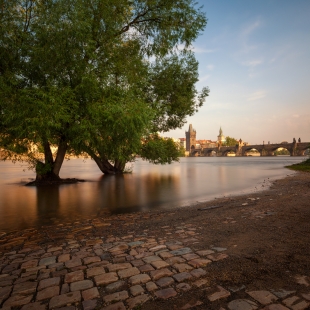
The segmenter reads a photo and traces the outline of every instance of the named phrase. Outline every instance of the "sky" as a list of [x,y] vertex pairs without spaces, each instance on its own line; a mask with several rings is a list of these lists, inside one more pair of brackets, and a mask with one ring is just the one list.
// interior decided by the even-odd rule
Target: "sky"
[[169,137],[178,138],[185,137],[185,133],[191,123],[197,133],[197,139],[207,139],[216,140],[221,125],[224,135],[240,139],[251,144],[274,143],[285,141],[292,142],[294,138],[310,143],[310,0],[198,0],[198,6],[202,6],[208,20],[207,26],[204,31],[193,44],[193,49],[196,57],[199,62],[199,81],[196,86],[199,91],[204,85],[209,87],[210,93],[204,104],[195,115],[187,118],[187,122],[183,128],[171,131],[162,135]]

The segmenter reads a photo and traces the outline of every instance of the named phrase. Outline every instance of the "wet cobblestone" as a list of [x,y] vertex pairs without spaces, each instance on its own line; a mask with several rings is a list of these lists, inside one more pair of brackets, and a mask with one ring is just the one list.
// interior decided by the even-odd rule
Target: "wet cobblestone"
[[[254,309],[277,310],[303,310],[310,306],[310,290],[298,292],[281,289],[272,290],[248,291],[244,285],[236,289],[219,285],[211,287],[206,272],[212,264],[230,259],[229,249],[224,245],[196,250],[195,244],[199,243],[200,237],[199,228],[194,225],[161,228],[165,233],[159,238],[147,230],[142,233],[127,232],[124,236],[117,237],[100,230],[100,235],[95,229],[111,227],[110,223],[96,219],[92,225],[78,223],[59,226],[47,237],[43,231],[30,230],[23,232],[25,236],[8,239],[4,236],[0,237],[1,252],[0,257],[0,307],[5,310],[81,309],[85,310],[100,309],[113,310],[120,309],[132,309],[150,300],[176,298],[180,295],[191,290],[206,290],[206,298],[188,301],[180,309],[193,309],[204,306],[206,302],[215,303],[219,300],[227,300],[226,307],[220,310],[249,310]],[[297,274],[293,280],[303,288],[308,288],[310,281],[308,277]],[[247,298],[234,298],[234,293],[242,291]]]

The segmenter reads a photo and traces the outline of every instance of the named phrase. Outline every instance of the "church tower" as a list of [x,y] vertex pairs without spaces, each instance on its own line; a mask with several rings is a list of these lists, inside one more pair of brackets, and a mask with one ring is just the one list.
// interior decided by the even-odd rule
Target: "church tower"
[[220,127],[218,138],[218,141],[216,141],[220,144],[218,145],[222,145],[226,140],[224,135],[223,134],[222,128]]
[[193,129],[192,124],[189,125],[189,129],[186,133],[185,131],[186,139],[186,151],[190,151],[193,145],[194,149],[196,145],[196,130]]

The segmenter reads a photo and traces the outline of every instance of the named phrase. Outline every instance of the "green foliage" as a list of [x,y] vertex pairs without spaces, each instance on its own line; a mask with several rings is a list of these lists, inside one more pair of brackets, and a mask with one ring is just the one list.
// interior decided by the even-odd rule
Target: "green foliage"
[[145,140],[140,153],[142,158],[147,160],[152,163],[157,164],[164,164],[169,163],[169,164],[173,161],[178,161],[179,153],[179,148],[177,144],[170,138],[166,139],[162,138],[157,135],[154,135],[149,137]]
[[174,55],[161,59],[156,60],[152,68],[150,84],[149,97],[148,99],[151,103],[152,107],[156,112],[156,116],[153,123],[154,127],[154,131],[164,131],[164,132],[181,127],[186,123],[186,116],[191,115],[198,111],[198,108],[202,106],[206,97],[208,96],[209,92],[208,88],[203,88],[199,95],[195,87],[195,84],[198,80],[198,63],[192,54],[189,53],[181,57]]
[[310,172],[310,158],[308,158],[308,159],[300,163],[291,165],[290,166],[286,166],[286,168],[293,170],[299,171]]
[[178,157],[185,157],[185,155],[186,149],[182,146],[178,146]]
[[239,143],[237,139],[227,136],[226,135],[225,142],[224,144],[223,142],[223,146],[235,146],[239,144],[237,143]]
[[[142,150],[144,158],[160,163],[169,163],[177,158],[174,145],[155,137],[154,132],[174,129],[183,125],[187,115],[192,115],[204,102],[210,91],[205,87],[199,94],[194,85],[198,80],[198,64],[190,50],[191,45],[206,25],[206,17],[192,0],[105,0],[39,0],[17,1],[0,0],[0,146],[6,150],[10,158],[25,159],[43,173],[51,172],[58,175],[65,154],[87,152],[100,164],[108,168],[107,172],[124,169],[126,163]],[[57,154],[52,154],[52,147],[58,148]],[[156,145],[160,148],[156,154],[154,149]]]

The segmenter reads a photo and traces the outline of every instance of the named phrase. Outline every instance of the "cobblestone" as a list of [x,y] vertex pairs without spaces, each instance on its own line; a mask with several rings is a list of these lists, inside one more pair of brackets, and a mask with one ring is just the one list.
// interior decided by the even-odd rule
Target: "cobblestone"
[[190,273],[186,272],[181,272],[183,273],[180,273],[173,275],[173,277],[176,281],[180,283],[181,282],[192,279],[193,277]]
[[177,292],[172,288],[169,288],[161,290],[155,292],[155,296],[158,298],[163,299],[167,299],[171,297],[173,297],[177,295]]
[[146,302],[149,298],[149,296],[145,294],[144,294],[128,299],[126,302],[129,308],[129,309],[133,309],[138,306]]
[[162,268],[164,269],[154,270],[156,271],[151,271],[150,274],[152,278],[152,280],[157,280],[163,277],[170,276],[173,274],[168,268]]
[[92,287],[92,288],[82,291],[82,294],[83,300],[89,300],[93,299],[101,297],[100,296],[99,292],[97,288],[98,287]]
[[70,291],[79,291],[88,289],[93,287],[93,282],[90,280],[84,280],[80,281],[74,282],[70,284]]
[[277,297],[270,292],[268,291],[251,291],[246,293],[250,295],[250,296],[260,303],[264,305],[267,305],[278,299]]
[[103,299],[105,303],[109,303],[113,302],[126,300],[129,296],[127,291],[123,290],[125,291],[118,292],[108,295],[106,295]]
[[132,276],[140,274],[140,272],[138,268],[136,267],[130,267],[132,268],[125,269],[118,272],[118,274],[120,278],[120,279],[127,278],[131,277]]
[[[26,310],[39,309],[75,309],[92,310],[97,309],[116,310],[133,309],[151,299],[167,299],[187,294],[192,290],[206,294],[207,298],[187,300],[182,306],[176,305],[177,309],[211,308],[224,310],[303,310],[309,307],[310,297],[309,286],[309,277],[302,275],[291,276],[304,290],[297,291],[280,289],[273,290],[249,291],[245,292],[245,286],[241,284],[235,289],[231,287],[217,286],[211,291],[214,279],[206,277],[209,264],[222,264],[221,259],[229,260],[229,249],[217,247],[195,251],[191,242],[199,240],[199,228],[183,225],[174,228],[166,227],[164,232],[168,235],[164,238],[156,238],[156,232],[145,230],[144,234],[137,236],[131,231],[122,237],[108,236],[102,237],[92,236],[91,230],[93,226],[83,226],[77,224],[76,228],[67,233],[67,238],[63,237],[62,242],[40,247],[35,244],[28,244],[16,251],[0,253],[0,307],[6,310],[19,309]],[[94,227],[108,227],[98,220]],[[247,293],[250,299],[241,299],[236,296],[245,297]],[[217,307],[220,299],[222,308]],[[82,233],[77,238],[76,233]]]
[[75,292],[73,292],[57,296],[56,296],[52,298],[51,299],[49,303],[49,309],[57,308],[68,305],[69,304],[81,301],[81,295],[79,291]]
[[135,286],[130,287],[130,293],[134,296],[140,295],[145,292],[144,291],[143,287],[139,285],[135,285]]
[[146,274],[141,274],[137,275],[130,277],[128,281],[131,285],[135,285],[145,283],[151,280],[150,276]]
[[118,277],[116,273],[115,272],[112,272],[108,273],[100,275],[94,277],[95,282],[97,286],[102,285],[107,285],[111,283],[116,282],[118,279]]
[[87,272],[87,278],[89,278],[95,276],[100,275],[105,273],[105,269],[102,267],[92,267],[94,268],[87,269],[86,274]]
[[27,294],[35,293],[36,291],[37,286],[37,282],[23,282],[25,283],[21,283],[14,286],[12,294],[13,296],[16,295],[29,295]]
[[109,271],[109,272],[113,272],[125,269],[131,268],[133,266],[129,263],[120,263],[118,264],[113,264],[107,265],[107,267]]
[[126,282],[124,281],[119,281],[112,283],[106,286],[105,289],[108,293],[110,293],[121,290],[126,287]]
[[95,310],[97,307],[97,300],[95,299],[91,300],[85,300],[82,302],[83,310]]
[[83,271],[76,271],[69,273],[65,275],[64,282],[66,283],[70,283],[83,280],[84,279],[84,275]]
[[38,292],[37,295],[36,300],[39,301],[52,298],[53,297],[59,295],[60,288],[58,287],[60,286],[53,286],[44,289]]
[[212,302],[217,300],[219,299],[226,298],[230,296],[230,292],[224,289],[223,287],[219,286],[218,287],[217,286],[218,290],[218,291],[210,295],[208,295],[208,299]]
[[151,292],[158,289],[157,285],[153,282],[151,281],[146,283],[146,287],[147,291]]
[[33,297],[33,295],[23,296],[25,295],[15,295],[6,300],[3,305],[4,307],[8,307],[8,308],[12,307],[16,307],[24,305],[29,304]]
[[38,292],[39,291],[48,287],[54,286],[58,286],[59,285],[61,280],[60,277],[54,277],[56,278],[51,278],[45,279],[40,281],[38,288]]
[[174,283],[174,279],[170,277],[162,277],[164,278],[160,278],[157,282],[156,280],[156,284],[162,288],[172,285]]

